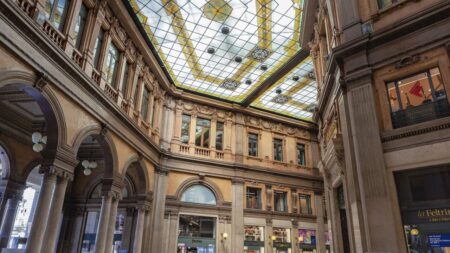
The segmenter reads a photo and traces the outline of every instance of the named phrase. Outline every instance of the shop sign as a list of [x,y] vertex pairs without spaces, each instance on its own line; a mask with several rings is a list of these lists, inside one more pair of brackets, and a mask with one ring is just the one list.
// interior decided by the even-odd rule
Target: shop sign
[[429,209],[423,209],[410,211],[406,211],[405,223],[415,224],[420,223],[425,223],[446,222],[450,222],[450,208],[431,208]]
[[445,248],[450,247],[450,234],[431,234],[433,235],[428,235],[428,239],[431,247],[436,248]]
[[183,237],[179,237],[178,242],[186,245],[192,247],[208,247],[211,245],[215,245],[215,241],[214,239],[202,238],[193,238]]
[[291,248],[291,243],[287,242],[273,242],[273,247],[279,249],[287,249]]
[[264,242],[262,241],[244,241],[244,246],[257,247],[264,247]]
[[316,250],[316,246],[314,245],[300,243],[299,245],[300,249],[305,250],[311,251]]

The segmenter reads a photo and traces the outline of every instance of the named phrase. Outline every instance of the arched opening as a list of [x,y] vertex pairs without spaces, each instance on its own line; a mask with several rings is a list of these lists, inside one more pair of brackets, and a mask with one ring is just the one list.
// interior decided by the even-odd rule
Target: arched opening
[[199,204],[212,205],[216,205],[217,201],[215,195],[212,190],[207,187],[203,185],[198,184],[189,187],[182,193],[181,198],[180,200],[183,202]]

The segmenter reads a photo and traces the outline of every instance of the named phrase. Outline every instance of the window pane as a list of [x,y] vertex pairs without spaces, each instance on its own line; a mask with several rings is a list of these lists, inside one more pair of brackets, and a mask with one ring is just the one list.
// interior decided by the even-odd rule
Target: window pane
[[397,90],[394,82],[391,82],[387,84],[388,99],[389,99],[391,108],[391,112],[395,112],[399,110],[400,110],[400,104],[399,99],[397,95]]
[[401,101],[402,108],[406,109],[426,103],[432,101],[432,97],[430,85],[427,73],[424,72],[398,81],[397,84],[399,89]]
[[[193,238],[191,237],[204,238],[215,238],[215,230],[216,218],[212,217],[205,217],[185,215],[180,215],[179,226],[179,237],[188,237]],[[197,252],[210,252],[208,251],[194,251]],[[187,251],[182,251],[185,252]]]
[[126,94],[128,82],[129,72],[129,64],[127,63],[125,63],[125,67],[123,76],[122,83],[121,92],[124,97]]
[[257,209],[261,209],[262,204],[261,203],[261,189],[257,188],[247,187],[246,197],[247,207],[248,208]]
[[75,43],[76,48],[80,48],[82,38],[88,12],[86,6],[83,4],[81,4],[80,11],[78,16],[77,21],[75,25],[74,33],[74,37],[76,41],[76,45]]
[[379,2],[379,8],[382,9],[390,5],[397,0],[378,0]]
[[283,153],[282,140],[278,139],[274,139],[273,141],[274,155],[274,160],[279,161],[283,161]]
[[102,44],[103,46],[104,34],[104,30],[102,29],[100,29],[98,36],[97,36],[95,44],[93,53],[94,57],[94,65],[97,69],[98,67],[99,60]]
[[435,94],[436,100],[445,99],[447,98],[445,89],[441,74],[440,73],[439,68],[434,68],[430,70],[430,74],[432,82],[432,84]]
[[248,136],[248,155],[251,156],[258,156],[258,136],[257,134],[249,133]]
[[189,142],[189,133],[191,117],[188,115],[183,115],[182,118],[181,134],[180,138],[182,143],[184,144],[188,144]]
[[302,165],[304,166],[306,164],[305,159],[305,145],[301,144],[297,144],[297,163],[298,165]]
[[119,52],[116,46],[112,43],[111,43],[109,47],[109,48],[106,60],[105,68],[104,70],[106,74],[106,79],[107,83],[114,87],[116,86],[115,83],[115,79],[117,67],[118,60],[119,58]]
[[210,125],[210,120],[205,119],[197,118],[196,129],[195,142],[196,146],[207,148],[209,147],[209,143]]
[[67,14],[67,9],[69,1],[67,0],[58,0],[58,5],[57,3],[56,9],[54,9],[55,12],[50,16],[50,20],[54,21],[53,22],[53,24],[58,30],[62,30],[64,26],[65,18],[66,12]]
[[285,192],[275,191],[274,194],[274,201],[275,211],[286,212],[287,212],[287,193]]
[[200,204],[215,205],[216,203],[216,199],[214,193],[208,188],[202,185],[194,185],[185,190],[182,195],[181,200],[183,202],[196,203]]
[[50,17],[53,11],[54,1],[55,0],[47,0],[45,4],[44,11],[45,11],[45,15],[46,19],[50,19]]
[[150,94],[150,90],[146,87],[144,87],[142,102],[141,107],[141,117],[145,120],[146,120],[148,111],[149,98]]
[[216,129],[216,150],[223,150],[223,145],[224,127],[224,123],[220,122],[217,122]]

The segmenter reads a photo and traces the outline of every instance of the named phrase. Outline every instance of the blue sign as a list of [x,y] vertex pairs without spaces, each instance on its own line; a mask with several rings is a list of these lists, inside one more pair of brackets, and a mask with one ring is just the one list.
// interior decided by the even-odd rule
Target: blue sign
[[441,248],[450,247],[450,234],[431,234],[433,235],[428,235],[428,240],[432,248]]

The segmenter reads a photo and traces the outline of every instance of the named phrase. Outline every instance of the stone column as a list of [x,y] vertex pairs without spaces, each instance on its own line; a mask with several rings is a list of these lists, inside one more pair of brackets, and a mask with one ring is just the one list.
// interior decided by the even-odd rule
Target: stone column
[[[365,244],[367,248],[364,252],[400,252],[404,251],[401,247],[404,236],[400,226],[393,226],[401,222],[394,218],[393,210],[390,193],[387,181],[387,171],[384,161],[383,148],[380,137],[380,133],[375,97],[375,93],[373,89],[371,70],[361,70],[361,73],[368,73],[367,75],[354,80],[350,83],[346,83],[347,89],[345,96],[348,100],[346,111],[349,117],[350,129],[342,128],[344,132],[352,130],[349,141],[353,144],[350,148],[345,146],[348,143],[344,142],[344,147],[346,152],[352,152],[355,156],[354,167],[348,169],[355,169],[359,181],[359,189],[354,190],[361,192],[361,203],[364,219],[361,221],[364,225],[364,235],[361,244]],[[348,229],[360,230],[360,227]]]
[[[299,251],[298,233],[298,220],[294,219],[295,220],[292,220],[291,238],[291,241],[292,253],[298,253]],[[317,239],[317,235],[316,233],[316,237]]]
[[150,240],[153,234],[153,232],[151,229],[151,210],[149,210],[146,212],[145,219],[145,224],[144,235],[143,252],[145,253],[150,252]]
[[135,230],[134,236],[133,249],[132,253],[139,253],[142,251],[143,239],[145,217],[145,213],[147,208],[143,206],[139,206],[141,207],[138,207],[138,212]]
[[271,239],[271,237],[273,233],[272,223],[272,219],[270,218],[266,218],[266,222],[265,237],[264,239],[265,243],[265,252],[268,253],[272,253],[273,251],[273,243]]
[[10,196],[7,199],[4,213],[0,229],[0,233],[1,237],[0,242],[0,249],[6,248],[9,240],[9,238],[13,228],[17,210],[22,197],[22,192],[24,191],[19,191],[16,195]]
[[55,188],[53,194],[50,212],[49,216],[51,220],[46,227],[44,239],[45,243],[42,246],[41,252],[54,252],[56,247],[59,233],[58,229],[61,220],[64,201],[67,186],[70,175],[64,174],[57,176],[57,180]]
[[244,209],[243,205],[244,201],[243,202],[244,190],[244,181],[241,179],[233,179],[232,186],[232,220],[231,249],[231,253],[242,253],[244,250]]
[[162,238],[164,226],[163,222],[164,220],[165,201],[166,197],[167,179],[169,171],[166,167],[157,167],[155,171],[154,199],[152,205],[152,215],[151,224],[152,228],[151,230],[153,234],[151,238],[150,252],[162,252],[162,244],[163,238]]
[[26,247],[26,253],[40,253],[41,251],[45,233],[42,232],[46,230],[46,228],[49,219],[50,209],[52,196],[52,192],[55,186],[56,182],[56,174],[54,170],[49,170],[45,172],[36,209],[32,225]]
[[115,193],[112,200],[111,208],[107,233],[105,249],[105,253],[109,253],[112,252],[113,246],[113,241],[115,232],[117,215],[119,200],[120,202],[120,197],[118,193]]
[[102,204],[100,212],[99,223],[97,229],[96,237],[95,242],[95,252],[98,253],[104,253],[105,251],[106,241],[108,233],[108,228],[110,216],[112,201],[113,196],[112,192],[108,192],[102,196]]
[[126,208],[126,213],[125,224],[122,237],[122,246],[121,248],[125,250],[129,250],[131,247],[132,230],[133,224],[134,208]]
[[164,109],[163,126],[161,136],[162,138],[159,146],[165,150],[168,150],[170,147],[170,143],[172,138],[173,132],[172,133],[174,122],[174,118],[175,116],[174,111],[175,103],[174,101],[171,97],[167,96],[166,97],[164,104]]
[[314,195],[315,206],[316,216],[316,247],[317,253],[326,253],[325,240],[325,231],[324,216],[323,201],[322,192],[315,192]]
[[236,148],[235,155],[235,161],[238,163],[243,163],[244,161],[244,124],[245,126],[244,115],[241,113],[237,113],[236,116],[235,131],[236,139],[236,143],[235,150]]
[[190,150],[190,154],[195,154],[195,138],[196,126],[197,116],[195,115],[191,115],[191,119],[189,133],[189,146],[191,147]]
[[167,252],[177,252],[177,248],[178,230],[177,230],[179,218],[178,214],[171,212],[170,212],[168,217],[169,223],[169,232],[168,241],[169,243]]

